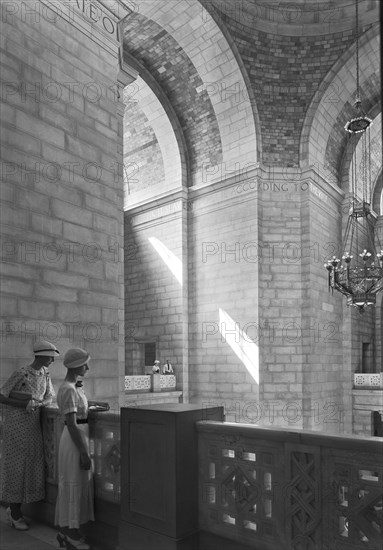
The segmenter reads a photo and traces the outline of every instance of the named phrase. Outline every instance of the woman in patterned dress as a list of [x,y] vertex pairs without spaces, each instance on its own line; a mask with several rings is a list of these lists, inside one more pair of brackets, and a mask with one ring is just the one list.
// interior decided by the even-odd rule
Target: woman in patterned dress
[[82,535],[80,527],[89,521],[94,521],[93,502],[93,478],[89,453],[89,433],[87,420],[88,410],[88,401],[81,385],[76,384],[78,377],[82,377],[89,369],[88,364],[90,357],[88,352],[80,348],[74,348],[67,351],[64,357],[64,365],[67,369],[67,374],[63,383],[58,390],[57,403],[65,422],[60,441],[58,459],[58,492],[55,515],[55,524],[59,526],[59,531],[57,539],[61,547],[65,545],[67,549],[85,550],[89,548]]
[[[29,503],[42,500],[45,496],[45,470],[43,442],[40,420],[40,408],[50,404],[55,394],[49,374],[48,367],[60,353],[52,343],[45,341],[38,341],[33,348],[35,358],[31,364],[23,367],[13,373],[3,386],[0,395],[0,403],[7,405],[5,412],[1,484],[0,500],[10,503],[7,511],[8,519],[12,526],[20,531],[30,529],[21,512],[21,503]],[[24,392],[33,396],[31,400],[11,396],[14,391]]]

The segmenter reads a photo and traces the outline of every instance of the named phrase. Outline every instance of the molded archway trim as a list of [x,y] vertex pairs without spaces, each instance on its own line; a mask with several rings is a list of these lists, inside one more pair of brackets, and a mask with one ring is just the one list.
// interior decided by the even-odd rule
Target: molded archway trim
[[[340,125],[343,121],[336,122],[342,110],[347,102],[353,104],[353,96],[356,90],[356,62],[355,58],[356,44],[354,43],[339,59],[327,74],[312,100],[306,115],[302,130],[300,142],[300,163],[301,167],[317,165],[323,168],[326,166],[326,151],[330,136],[335,125]],[[361,82],[378,73],[380,65],[379,54],[379,23],[372,26],[366,33],[361,36],[359,41],[361,77]]]

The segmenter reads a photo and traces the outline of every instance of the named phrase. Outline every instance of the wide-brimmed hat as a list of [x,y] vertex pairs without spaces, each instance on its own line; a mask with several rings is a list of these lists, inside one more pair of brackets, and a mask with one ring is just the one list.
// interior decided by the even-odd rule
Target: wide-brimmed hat
[[63,362],[65,367],[69,369],[73,368],[77,368],[87,364],[90,359],[90,355],[86,350],[79,348],[70,348],[65,354]]
[[54,344],[44,340],[43,340],[36,342],[33,347],[33,352],[35,356],[42,356],[57,357],[59,354],[59,352]]

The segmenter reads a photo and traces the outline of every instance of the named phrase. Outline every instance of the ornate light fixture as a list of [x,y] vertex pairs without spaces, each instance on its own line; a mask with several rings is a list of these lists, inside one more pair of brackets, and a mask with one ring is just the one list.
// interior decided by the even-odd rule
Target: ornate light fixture
[[[345,129],[350,135],[350,140],[355,141],[352,148],[354,152],[351,165],[351,198],[350,211],[343,241],[343,251],[342,258],[344,264],[335,256],[325,264],[328,274],[329,289],[335,289],[347,296],[347,304],[355,307],[362,313],[367,306],[376,304],[376,294],[383,289],[383,250],[378,242],[378,253],[375,244],[374,226],[376,220],[371,210],[371,163],[369,130],[372,120],[365,115],[360,97],[359,80],[359,37],[358,0],[355,0],[356,10],[356,76],[357,84],[356,99],[354,105],[358,115],[346,123]],[[357,154],[359,150],[361,158],[359,172],[357,172]]]

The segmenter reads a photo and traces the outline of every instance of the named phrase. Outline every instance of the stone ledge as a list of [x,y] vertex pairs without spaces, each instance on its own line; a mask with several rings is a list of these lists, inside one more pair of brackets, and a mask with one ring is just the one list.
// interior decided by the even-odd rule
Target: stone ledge
[[138,392],[140,393],[127,392],[125,393],[124,406],[127,407],[131,407],[164,403],[179,403],[182,396],[184,392],[178,391],[174,391],[166,392],[163,391],[159,392],[146,393]]

